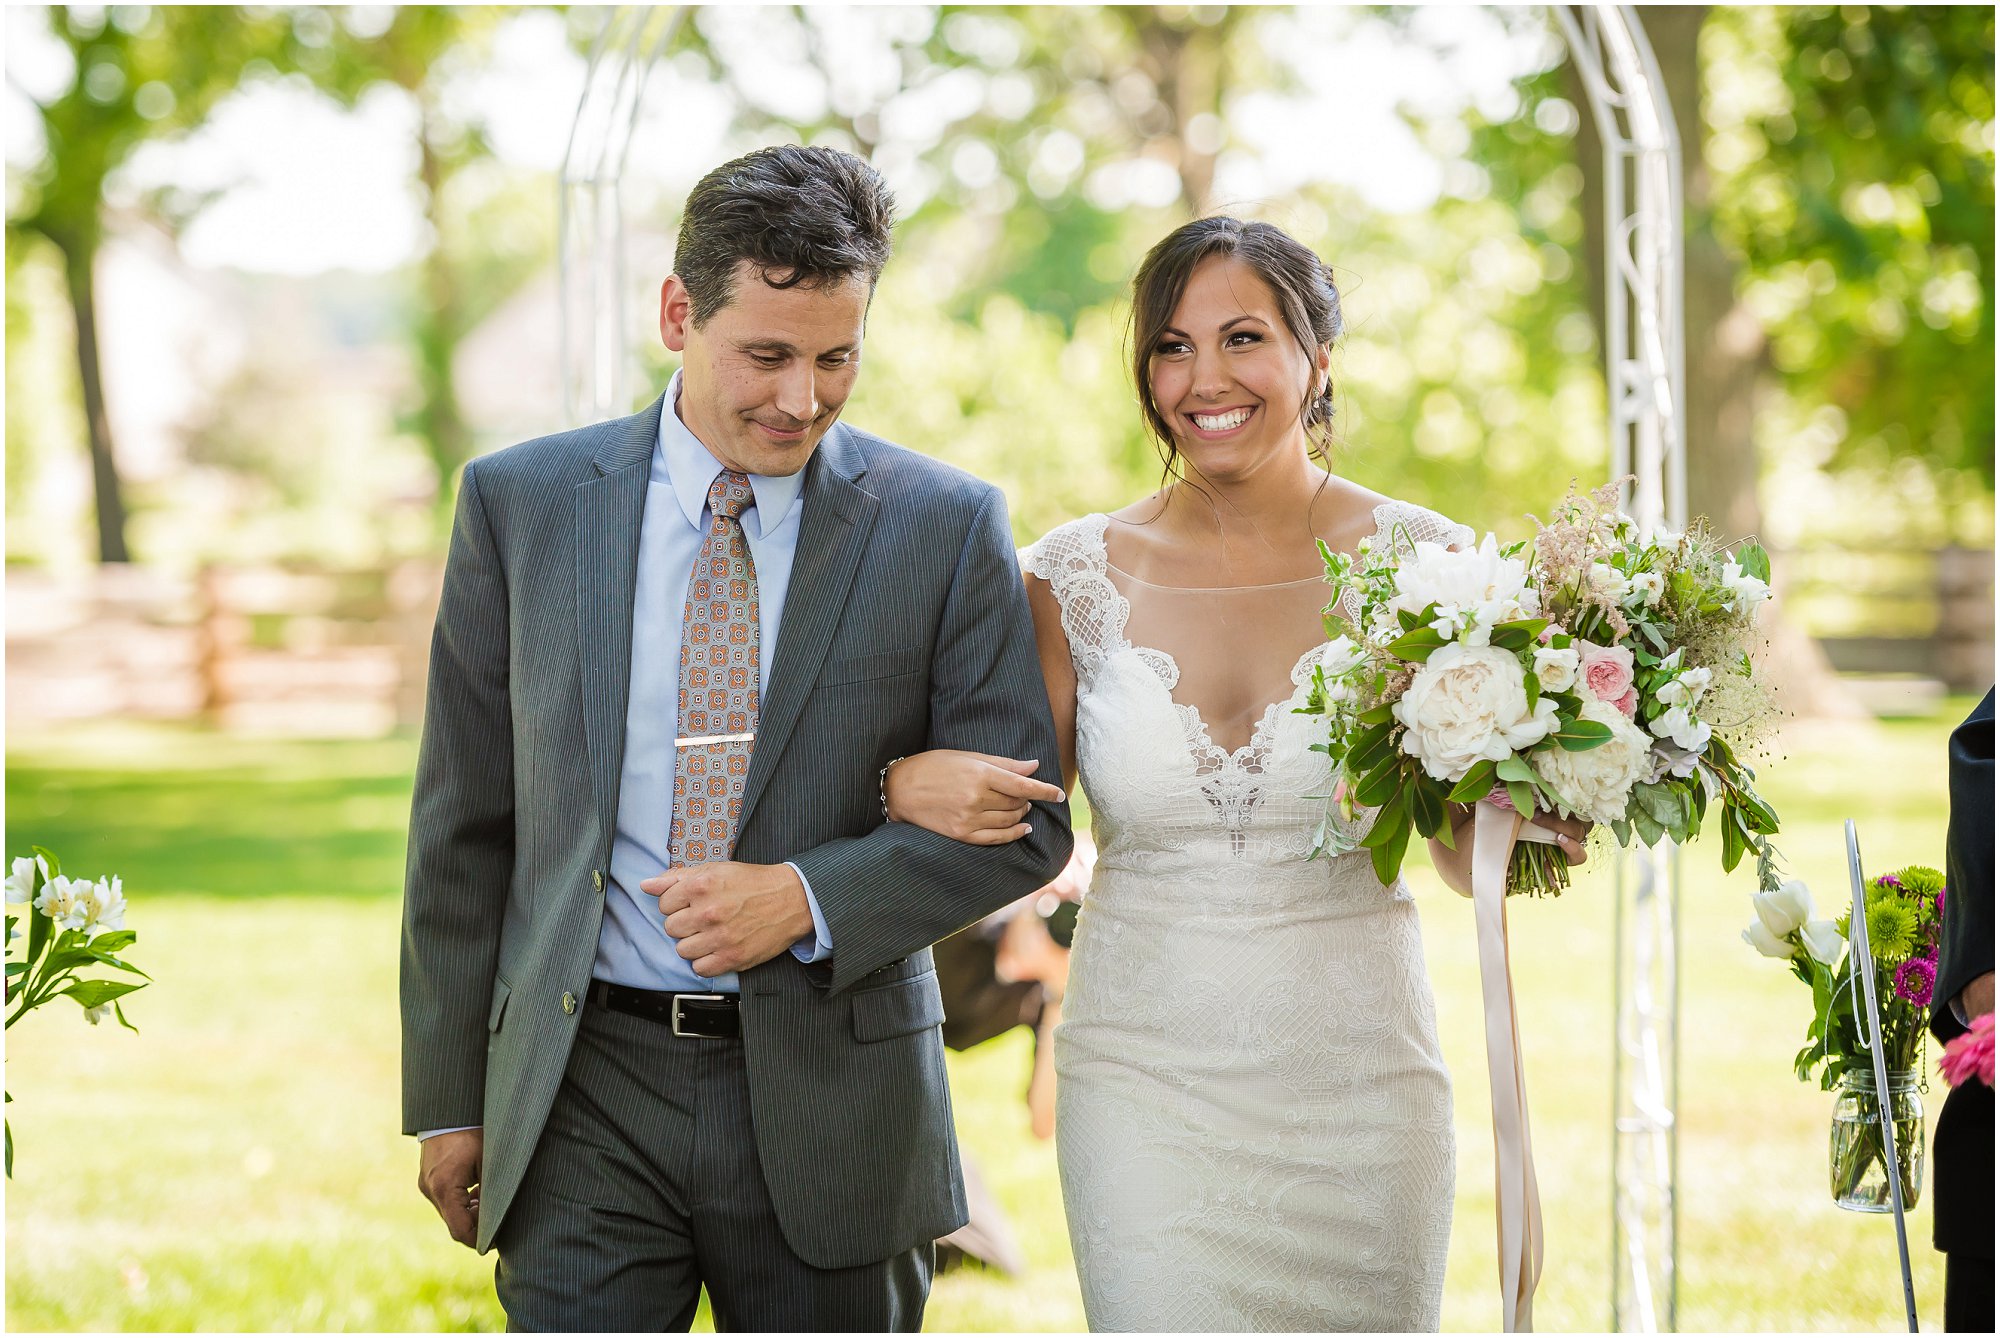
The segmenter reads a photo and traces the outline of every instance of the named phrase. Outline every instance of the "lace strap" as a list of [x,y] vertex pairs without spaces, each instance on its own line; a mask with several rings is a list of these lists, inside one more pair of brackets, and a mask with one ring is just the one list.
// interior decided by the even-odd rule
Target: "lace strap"
[[1021,553],[1024,571],[1048,582],[1061,610],[1062,625],[1079,679],[1093,675],[1106,657],[1123,646],[1129,604],[1110,581],[1104,537],[1109,517],[1093,513],[1056,527]]
[[1439,513],[1412,503],[1393,500],[1378,504],[1373,513],[1377,527],[1370,544],[1377,549],[1399,535],[1411,542],[1433,542],[1448,546],[1471,546],[1475,541],[1474,531],[1468,526],[1454,522]]

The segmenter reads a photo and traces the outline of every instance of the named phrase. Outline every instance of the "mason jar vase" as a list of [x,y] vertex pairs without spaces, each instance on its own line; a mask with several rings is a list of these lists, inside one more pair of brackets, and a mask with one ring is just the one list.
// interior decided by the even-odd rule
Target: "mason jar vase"
[[[1893,1208],[1881,1120],[1882,1102],[1872,1067],[1849,1068],[1839,1080],[1830,1133],[1829,1176],[1831,1193],[1838,1207],[1863,1213],[1889,1213]],[[1905,1211],[1915,1209],[1921,1193],[1925,1154],[1924,1110],[1916,1070],[1888,1071],[1887,1098],[1894,1131]]]

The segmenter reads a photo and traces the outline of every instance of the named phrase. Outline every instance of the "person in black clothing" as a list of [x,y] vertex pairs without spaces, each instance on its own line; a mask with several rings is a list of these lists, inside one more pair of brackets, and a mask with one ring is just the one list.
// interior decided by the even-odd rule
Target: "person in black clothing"
[[[1966,1031],[1972,1018],[1993,1011],[1994,789],[1994,694],[1992,690],[1952,735],[1949,744],[1950,807],[1939,963],[1930,1028],[1941,1044]],[[1934,1245],[1946,1258],[1944,1324],[1947,1331],[1992,1333],[1994,1326],[1994,1090],[1975,1078],[1951,1090],[1940,1111],[1934,1135]]]

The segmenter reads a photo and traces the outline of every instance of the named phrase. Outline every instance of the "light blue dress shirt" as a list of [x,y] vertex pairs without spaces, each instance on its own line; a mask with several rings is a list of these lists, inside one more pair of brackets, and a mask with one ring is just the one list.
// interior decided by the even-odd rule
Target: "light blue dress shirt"
[[[658,899],[642,890],[639,883],[668,869],[679,699],[679,656],[686,590],[710,520],[707,493],[721,466],[678,416],[681,377],[677,371],[668,389],[653,457],[642,523],[634,598],[629,700],[616,826],[594,976],[614,983],[646,989],[690,993],[737,993],[735,973],[704,979],[676,952],[676,941],[665,931]],[[760,620],[759,701],[766,695],[800,529],[804,472],[787,477],[749,476],[754,502],[740,517],[757,578]],[[805,890],[816,933],[791,949],[802,962],[819,961],[833,952],[828,931],[808,883]]]

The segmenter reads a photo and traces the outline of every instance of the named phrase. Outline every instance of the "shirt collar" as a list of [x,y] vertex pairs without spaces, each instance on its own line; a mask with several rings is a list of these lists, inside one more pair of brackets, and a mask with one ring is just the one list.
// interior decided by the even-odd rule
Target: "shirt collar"
[[[651,480],[671,486],[680,509],[692,529],[705,530],[704,515],[709,489],[722,466],[680,418],[677,407],[682,383],[682,372],[676,371],[667,389],[660,419],[659,443],[651,466]],[[742,517],[747,529],[761,540],[777,528],[801,496],[804,470],[789,476],[748,475],[755,503]]]

